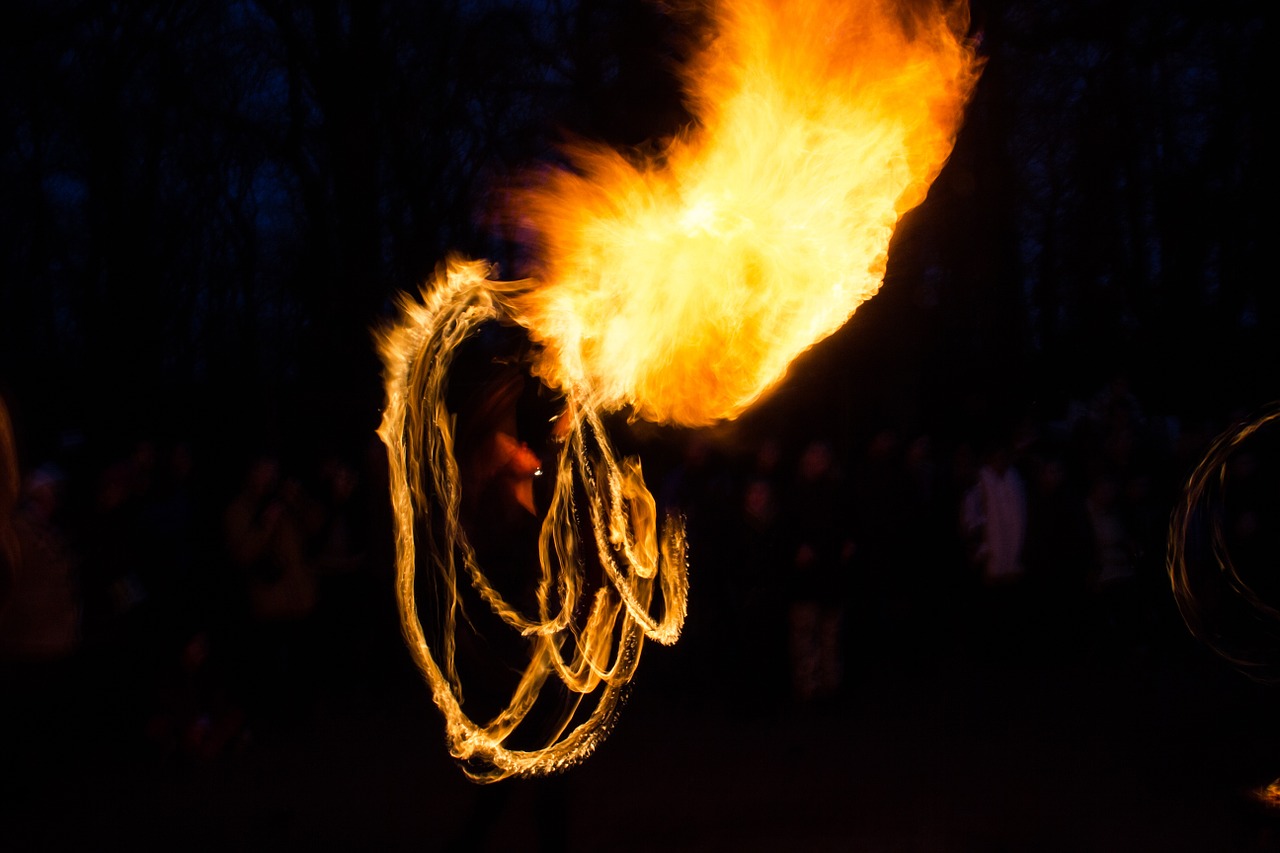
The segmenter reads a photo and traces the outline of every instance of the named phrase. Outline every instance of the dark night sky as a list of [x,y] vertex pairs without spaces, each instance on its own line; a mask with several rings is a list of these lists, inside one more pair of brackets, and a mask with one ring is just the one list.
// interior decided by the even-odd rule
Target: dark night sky
[[[357,433],[373,420],[379,394],[368,329],[385,318],[394,292],[414,289],[449,251],[493,257],[515,274],[519,257],[488,225],[489,200],[505,179],[551,153],[550,142],[565,133],[631,146],[670,132],[685,120],[670,68],[690,27],[639,3],[557,3],[373,4],[181,3],[150,10],[71,2],[20,5],[6,42],[3,254],[7,275],[0,308],[0,379],[34,437],[63,426],[137,431],[163,420],[185,425],[226,418],[239,432],[316,417]],[[1260,154],[1263,23],[1253,4],[978,3],[973,23],[989,62],[952,160],[925,205],[901,227],[883,296],[829,349],[838,366],[879,405],[896,385],[923,391],[916,401],[886,400],[885,418],[946,417],[956,385],[996,382],[1012,364],[1021,372],[1005,383],[1051,407],[1095,391],[1117,365],[1130,372],[1157,409],[1182,414],[1255,407],[1274,394],[1275,301],[1261,274],[1260,192],[1271,169]],[[863,370],[861,351],[885,350]]]

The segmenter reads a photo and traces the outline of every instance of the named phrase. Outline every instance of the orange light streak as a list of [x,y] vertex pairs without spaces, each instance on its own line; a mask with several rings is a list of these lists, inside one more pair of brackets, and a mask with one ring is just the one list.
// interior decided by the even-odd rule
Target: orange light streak
[[1231,460],[1243,452],[1266,431],[1280,427],[1280,404],[1272,404],[1260,413],[1237,424],[1216,438],[1188,480],[1181,502],[1172,515],[1166,566],[1176,603],[1190,633],[1240,672],[1260,681],[1280,681],[1276,663],[1277,655],[1276,637],[1280,636],[1280,604],[1257,590],[1232,553],[1225,503],[1232,486]]

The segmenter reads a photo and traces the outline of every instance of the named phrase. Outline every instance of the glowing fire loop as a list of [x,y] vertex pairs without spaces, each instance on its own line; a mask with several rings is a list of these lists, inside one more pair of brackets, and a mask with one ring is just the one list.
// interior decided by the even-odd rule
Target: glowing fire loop
[[1280,429],[1280,404],[1227,430],[1214,441],[1187,483],[1182,502],[1172,515],[1167,566],[1177,605],[1190,632],[1241,672],[1261,681],[1280,681],[1280,607],[1273,565],[1265,564],[1276,557],[1274,527],[1277,497],[1272,480],[1261,490],[1249,482],[1258,480],[1259,463],[1274,457]]
[[[469,776],[481,781],[556,771],[588,755],[608,729],[646,638],[671,644],[683,625],[687,586],[682,523],[659,520],[637,460],[617,458],[603,430],[602,415],[618,412],[657,423],[702,426],[738,416],[780,380],[795,357],[837,329],[881,286],[891,236],[901,216],[919,203],[949,156],[981,64],[967,39],[967,4],[884,0],[747,0],[712,4],[713,38],[683,73],[694,125],[646,163],[605,148],[580,146],[568,152],[573,165],[511,195],[522,226],[535,236],[533,276],[525,282],[494,281],[486,263],[451,261],[381,340],[388,400],[379,434],[388,447],[398,546],[398,592],[405,636],[444,716],[450,748]],[[458,419],[448,405],[448,377],[456,350],[486,322],[518,326],[532,344],[529,371],[563,398],[553,483],[538,537],[536,606],[521,608],[485,574],[462,515],[466,497],[456,452]],[[458,582],[527,644],[527,661],[505,707],[482,720],[467,713],[453,633],[467,614]],[[418,555],[430,560],[440,597],[438,639],[429,644],[417,609]],[[572,695],[532,746],[511,747],[550,683]],[[579,541],[577,507],[585,508],[592,548]],[[531,509],[526,484],[519,502]]]
[[[1280,403],[1220,434],[1192,474],[1171,523],[1167,567],[1175,598],[1185,623],[1193,635],[1243,674],[1261,682],[1280,682],[1280,586],[1274,561],[1280,552],[1280,496],[1276,466],[1280,456]],[[1255,800],[1270,809],[1280,809],[1280,783],[1279,779],[1252,792]]]

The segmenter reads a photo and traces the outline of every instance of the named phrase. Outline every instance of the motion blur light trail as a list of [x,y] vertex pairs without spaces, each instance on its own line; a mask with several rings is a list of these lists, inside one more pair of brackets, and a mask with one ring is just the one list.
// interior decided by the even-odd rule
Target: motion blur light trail
[[[1172,516],[1167,567],[1175,599],[1190,633],[1242,673],[1260,682],[1280,682],[1280,542],[1280,404],[1275,404],[1218,436],[1188,480],[1182,501]],[[1272,808],[1280,808],[1280,783],[1279,779],[1255,792],[1258,801]]]
[[[444,715],[451,751],[471,777],[483,781],[558,770],[589,754],[607,730],[646,638],[674,643],[683,624],[687,589],[682,525],[668,518],[659,532],[656,508],[635,459],[616,459],[600,417],[620,411],[651,422],[698,427],[738,416],[780,380],[795,357],[840,327],[881,286],[891,236],[901,215],[921,202],[948,157],[981,65],[966,34],[969,14],[965,2],[889,0],[728,0],[709,5],[714,35],[682,73],[695,124],[644,161],[603,147],[579,146],[567,152],[572,165],[512,194],[511,208],[534,245],[533,277],[525,282],[497,282],[484,263],[451,261],[381,340],[388,399],[380,434],[388,448],[398,544],[398,592],[405,635]],[[455,415],[446,403],[453,353],[485,323],[518,324],[535,346],[529,370],[564,399],[553,491],[541,521],[536,613],[521,612],[485,574],[460,513],[465,498],[456,453]],[[505,708],[484,721],[468,715],[456,660],[455,630],[466,614],[458,582],[469,584],[486,608],[527,642],[527,662]],[[574,697],[539,744],[521,750],[509,746],[553,675]],[[441,601],[437,643],[428,644],[418,612],[416,578],[421,553],[432,564]],[[578,501],[585,507],[590,555],[578,537]],[[597,695],[589,713],[580,704],[586,695]]]
[[[444,715],[451,752],[471,777],[483,781],[555,771],[589,754],[605,731],[638,661],[644,636],[670,644],[678,637],[685,614],[686,588],[682,525],[669,519],[659,548],[654,501],[644,486],[637,461],[616,459],[604,438],[598,415],[569,397],[565,415],[569,429],[558,456],[553,495],[540,535],[536,615],[520,613],[486,577],[461,521],[461,479],[455,454],[454,417],[445,406],[448,375],[455,349],[482,324],[507,317],[510,298],[520,286],[487,280],[484,264],[451,264],[422,304],[406,304],[404,321],[382,338],[389,400],[380,433],[389,450],[392,501],[397,525],[397,592],[404,631],[415,660],[431,685],[434,700]],[[463,708],[463,687],[455,663],[455,634],[460,613],[459,580],[470,584],[504,624],[528,640],[529,659],[506,708],[485,723],[472,720]],[[577,701],[565,710],[548,743],[536,749],[512,750],[503,745],[532,710],[552,672],[578,698],[601,690],[593,712],[570,732],[563,731],[578,709]],[[443,603],[442,647],[431,649],[418,614],[416,584],[419,537],[439,579]],[[599,560],[610,580],[588,601],[579,600],[587,583],[577,532],[575,480],[583,487]],[[661,619],[648,614],[656,584],[661,590],[665,607]],[[417,525],[434,513],[434,524]]]
[[1189,479],[1182,501],[1172,517],[1167,564],[1172,588],[1185,623],[1193,635],[1242,672],[1260,681],[1280,681],[1280,582],[1275,561],[1280,558],[1277,507],[1280,502],[1280,456],[1280,403],[1222,433],[1213,443]]

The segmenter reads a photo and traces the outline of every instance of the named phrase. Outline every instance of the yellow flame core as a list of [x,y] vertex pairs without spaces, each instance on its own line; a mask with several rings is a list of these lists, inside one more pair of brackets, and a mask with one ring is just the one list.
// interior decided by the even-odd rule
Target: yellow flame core
[[540,238],[539,287],[517,300],[517,318],[545,348],[536,372],[552,387],[573,388],[593,407],[607,412],[632,407],[637,418],[696,427],[737,416],[777,382],[797,355],[841,326],[881,286],[892,231],[902,214],[919,203],[949,155],[980,66],[961,29],[967,24],[963,6],[910,17],[894,2],[772,2],[749,0],[715,6],[717,35],[684,75],[698,127],[668,145],[660,157],[638,163],[610,149],[581,147],[571,153],[577,170],[556,173],[520,197],[520,210]]
[[[712,5],[715,35],[684,74],[696,126],[650,162],[638,162],[603,148],[573,151],[575,171],[555,173],[517,197],[522,222],[538,236],[537,276],[529,282],[495,282],[486,264],[452,261],[379,339],[388,397],[379,434],[387,448],[397,543],[397,592],[405,637],[445,719],[449,747],[468,775],[482,782],[559,770],[589,754],[608,730],[646,638],[671,644],[682,628],[688,591],[681,520],[660,520],[636,459],[617,459],[602,428],[601,415],[626,408],[646,420],[697,427],[737,416],[777,382],[797,355],[839,327],[881,285],[891,233],[902,214],[920,202],[948,156],[981,65],[964,37],[968,6],[923,0],[915,14],[893,0],[742,0]],[[520,323],[538,348],[533,372],[565,397],[565,425],[539,541],[535,612],[522,612],[484,572],[464,525],[454,415],[446,406],[447,380],[456,348],[484,322]],[[455,632],[464,621],[463,586],[526,644],[527,658],[504,709],[477,719],[463,698]],[[573,697],[530,749],[509,746],[554,681]],[[434,570],[438,623],[429,642],[418,611],[417,570],[420,562]],[[586,543],[580,542],[578,500],[585,508]]]

